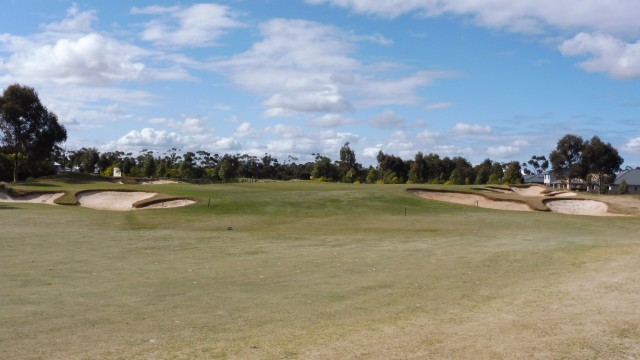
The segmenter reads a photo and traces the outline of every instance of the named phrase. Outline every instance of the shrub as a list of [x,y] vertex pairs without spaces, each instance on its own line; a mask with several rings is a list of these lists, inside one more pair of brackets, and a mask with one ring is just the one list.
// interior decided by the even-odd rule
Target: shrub
[[0,191],[3,191],[7,189],[7,184],[4,182],[0,182]]
[[626,181],[624,180],[621,181],[619,189],[619,194],[624,195],[624,194],[628,194],[628,185]]

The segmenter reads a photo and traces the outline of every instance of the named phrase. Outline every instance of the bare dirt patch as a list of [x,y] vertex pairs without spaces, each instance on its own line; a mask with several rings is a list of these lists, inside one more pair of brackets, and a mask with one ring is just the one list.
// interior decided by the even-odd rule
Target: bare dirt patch
[[463,193],[449,192],[427,191],[413,190],[412,192],[416,195],[427,199],[454,203],[492,209],[516,211],[533,211],[527,204],[514,201],[498,201],[486,198],[486,197],[478,195]]

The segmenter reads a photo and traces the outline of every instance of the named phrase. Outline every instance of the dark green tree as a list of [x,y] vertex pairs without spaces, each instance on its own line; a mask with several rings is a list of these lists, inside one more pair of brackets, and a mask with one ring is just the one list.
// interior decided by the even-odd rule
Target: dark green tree
[[588,173],[596,176],[598,180],[600,194],[606,192],[605,179],[614,180],[616,171],[619,171],[624,160],[620,157],[617,150],[609,143],[604,143],[598,136],[594,136],[591,140],[585,142],[582,157],[583,167]]
[[569,134],[566,135],[558,141],[556,149],[551,152],[550,157],[552,168],[558,178],[566,180],[569,185],[572,179],[583,178],[586,174],[582,165],[582,158],[584,146],[583,138],[575,135]]
[[47,159],[51,154],[56,146],[67,139],[66,129],[59,123],[56,115],[48,110],[41,102],[36,91],[30,87],[14,84],[6,88],[0,98],[0,122],[1,140],[9,149],[13,155],[13,181],[16,182],[23,159],[29,164],[35,164],[39,161]]
[[[341,181],[351,183],[355,180],[357,173],[357,166],[355,153],[349,146],[349,142],[347,142],[340,148],[340,159],[338,165]],[[351,171],[351,176],[347,176]]]
[[508,162],[506,170],[504,174],[502,182],[505,184],[523,184],[524,180],[521,173],[521,164],[517,161],[513,161],[509,163]]

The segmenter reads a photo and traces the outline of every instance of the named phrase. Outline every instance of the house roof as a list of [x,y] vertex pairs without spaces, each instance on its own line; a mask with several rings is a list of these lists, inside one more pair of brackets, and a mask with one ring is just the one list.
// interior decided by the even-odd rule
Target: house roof
[[528,175],[524,176],[524,183],[540,183],[540,184],[544,183],[544,175],[542,174],[531,174],[533,175]]
[[617,175],[616,179],[614,182],[615,185],[620,185],[620,183],[624,180],[629,185],[640,185],[640,169],[630,169],[632,170],[627,170]]

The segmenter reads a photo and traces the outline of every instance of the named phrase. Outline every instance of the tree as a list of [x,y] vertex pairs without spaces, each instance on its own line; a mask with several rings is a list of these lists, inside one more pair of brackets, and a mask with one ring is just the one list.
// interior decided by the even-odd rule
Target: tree
[[624,180],[622,180],[619,187],[619,194],[621,195],[628,194],[628,190],[629,191],[627,182]]
[[84,147],[72,153],[70,159],[71,165],[77,167],[80,172],[90,174],[94,172],[99,161],[100,156],[96,148],[84,148]]
[[508,184],[523,184],[524,180],[521,173],[521,164],[517,161],[513,161],[509,163],[508,162],[506,171],[504,172],[503,183]]
[[529,161],[526,163],[530,165],[534,168],[534,173],[539,174],[540,174],[546,171],[549,167],[549,162],[545,156],[543,155],[541,156],[533,155]]
[[583,139],[578,136],[569,134],[566,135],[558,141],[556,149],[551,152],[550,156],[550,160],[553,170],[558,178],[566,180],[570,184],[571,180],[577,178],[582,178],[585,174],[582,165],[582,155],[584,147]]
[[593,138],[584,144],[583,157],[583,166],[589,173],[597,176],[598,180],[600,193],[605,192],[605,178],[613,180],[616,172],[619,171],[624,160],[620,157],[617,150],[609,143],[605,143],[597,136],[593,136]]
[[13,155],[13,181],[17,182],[17,175],[23,159],[28,163],[33,164],[50,156],[56,146],[67,139],[66,129],[59,123],[56,115],[43,106],[35,90],[30,87],[14,84],[6,88],[0,98],[0,128],[3,143],[7,145]]
[[[340,173],[341,181],[352,183],[355,179],[355,174],[357,173],[356,158],[355,153],[349,146],[349,142],[347,142],[340,148],[340,159],[338,165]],[[346,175],[351,172],[351,177]]]

